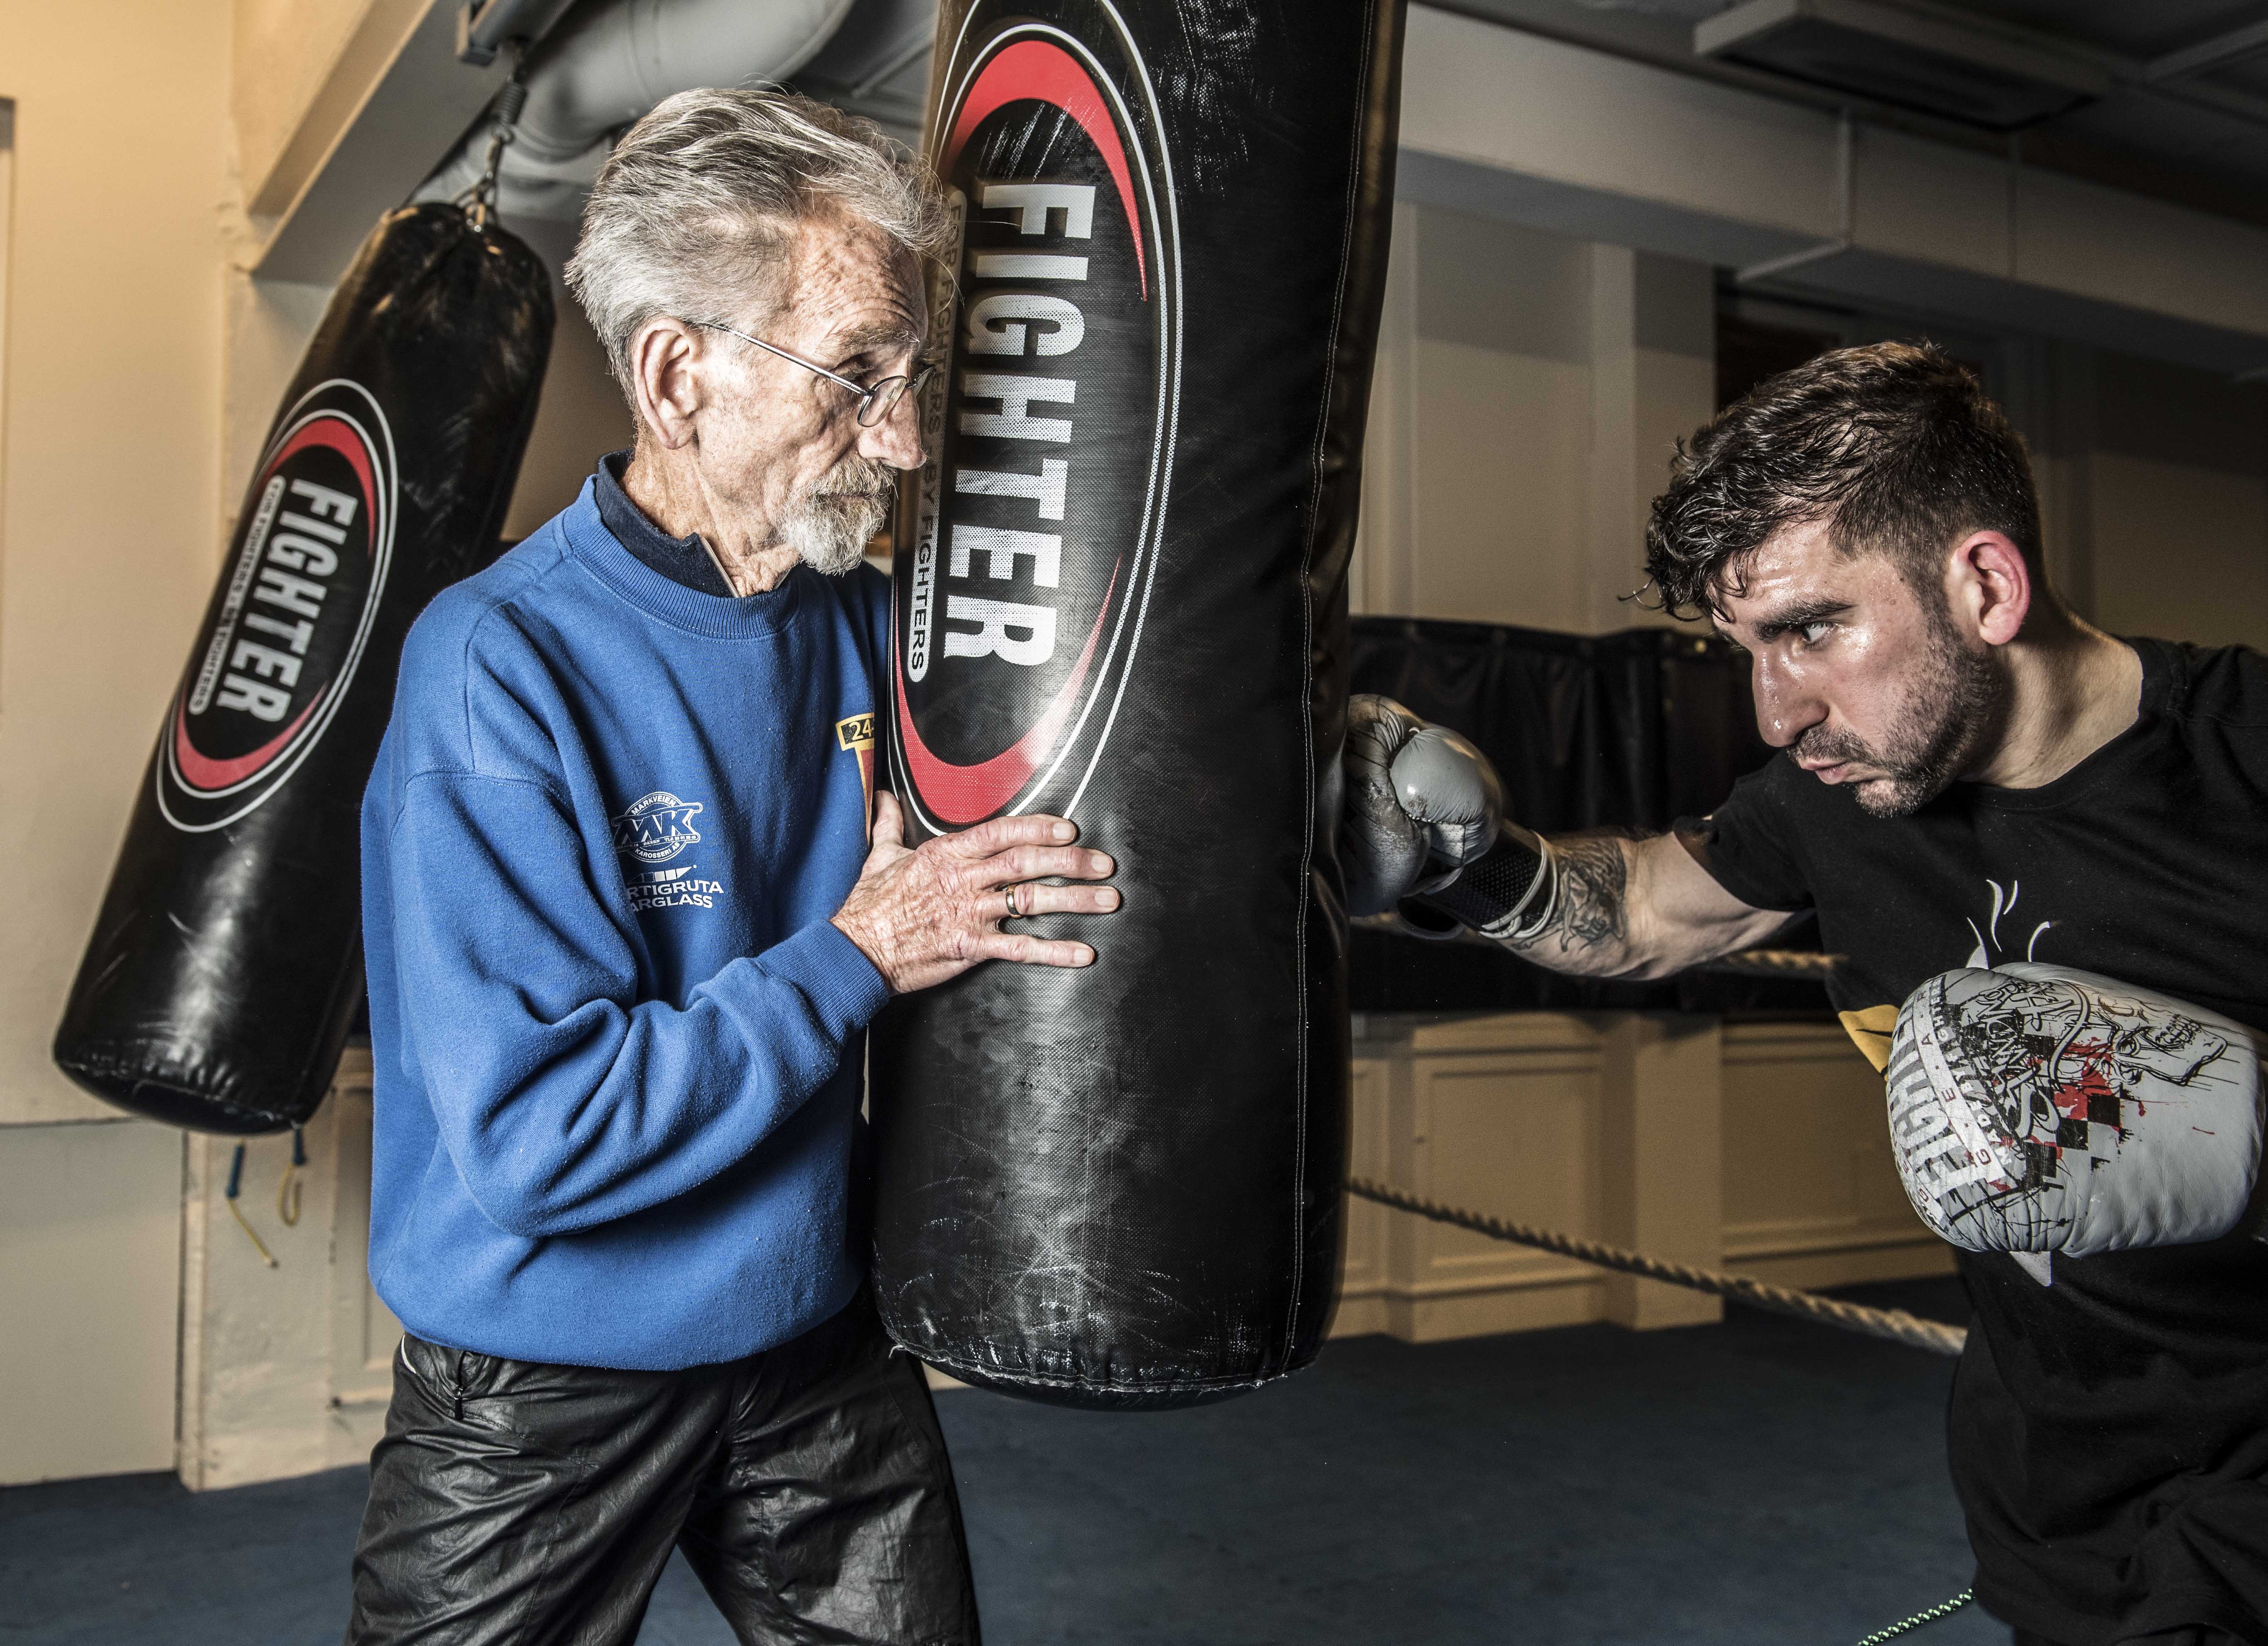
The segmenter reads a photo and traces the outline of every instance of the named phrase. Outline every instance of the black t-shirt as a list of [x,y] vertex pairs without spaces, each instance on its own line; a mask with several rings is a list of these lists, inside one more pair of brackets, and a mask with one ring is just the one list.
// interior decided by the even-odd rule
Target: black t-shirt
[[[1679,825],[1700,837],[1696,854],[1726,890],[1756,908],[1817,910],[1823,949],[1847,957],[1828,985],[1847,1030],[1880,1068],[1899,1005],[1921,981],[1945,970],[2028,959],[2089,970],[2200,1004],[2268,1032],[2268,659],[2243,647],[2209,650],[2143,639],[2141,710],[2137,724],[2050,785],[2021,790],[1959,783],[1909,818],[1879,820],[1782,756],[1742,782],[1712,818]],[[1955,1377],[1948,1418],[1952,1471],[1978,1561],[1977,1597],[2008,1621],[2077,1646],[2194,1624],[2268,1644],[2268,1246],[2242,1234],[2208,1244],[2054,1260],[2047,1288],[2003,1254],[1960,1255],[1977,1319]]]

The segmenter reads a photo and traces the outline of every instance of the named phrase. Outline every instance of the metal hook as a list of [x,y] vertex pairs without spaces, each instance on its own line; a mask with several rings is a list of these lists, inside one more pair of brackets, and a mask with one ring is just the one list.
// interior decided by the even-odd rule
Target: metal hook
[[514,57],[512,74],[492,104],[492,129],[481,178],[457,200],[475,230],[485,230],[495,213],[500,165],[505,149],[516,137],[516,125],[527,100],[525,54],[517,40],[509,48]]

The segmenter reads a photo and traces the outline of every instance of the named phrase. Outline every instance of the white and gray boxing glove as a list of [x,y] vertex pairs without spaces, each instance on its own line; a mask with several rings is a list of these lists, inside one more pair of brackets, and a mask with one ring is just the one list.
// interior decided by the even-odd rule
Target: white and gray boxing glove
[[1940,1236],[1965,1250],[2009,1252],[2044,1282],[2048,1253],[2075,1256],[2216,1239],[2243,1220],[2257,1182],[2262,1141],[2262,1081],[2254,1036],[2242,1025],[2203,1009],[2084,971],[2014,962],[1992,970],[1963,968],[1929,979],[1904,1003],[1893,1037],[1887,1084],[1890,1132],[1898,1170],[1916,1212]]
[[1412,893],[1441,888],[1487,852],[1497,839],[1503,807],[1501,783],[1487,757],[1458,733],[1426,722],[1389,698],[1364,693],[1351,698],[1342,768],[1346,783],[1338,846],[1351,915],[1385,914]]

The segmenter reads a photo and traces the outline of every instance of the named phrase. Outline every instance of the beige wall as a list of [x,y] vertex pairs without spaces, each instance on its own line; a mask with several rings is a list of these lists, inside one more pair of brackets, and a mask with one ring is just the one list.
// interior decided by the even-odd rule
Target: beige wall
[[541,255],[552,271],[558,320],[537,418],[504,530],[506,538],[522,539],[572,501],[600,455],[629,445],[632,435],[629,408],[609,374],[604,351],[580,308],[565,291],[557,274],[573,248],[575,224],[529,221],[506,223]]
[[1656,620],[1621,597],[1639,586],[1646,507],[1665,478],[1672,443],[1709,415],[1713,382],[1712,276],[1710,268],[1406,202],[1398,207],[1367,448],[1362,548],[1355,577],[1355,609],[1594,633]]
[[53,1126],[0,1128],[0,1484],[72,1476],[168,1468],[173,1455],[181,1143],[179,1133],[148,1122]]
[[2156,636],[2210,644],[2238,642],[2268,648],[2268,390],[2127,356],[2104,354],[2095,362],[2091,513],[2094,616],[2113,632]]
[[0,94],[15,101],[15,171],[0,518],[0,860],[13,866],[0,889],[0,1120],[36,1120],[109,1113],[75,1094],[47,1060],[47,1046],[210,574],[223,504],[219,470],[225,260],[232,198],[226,113],[228,9],[216,0],[150,0],[107,13],[102,50],[90,50],[82,15],[32,0],[0,0]]
[[[1,1481],[168,1466],[172,1451],[180,1143],[171,1130],[123,1121],[68,1086],[46,1050],[209,577],[219,521],[225,262],[234,202],[227,114],[229,8],[219,0],[146,0],[107,10],[95,41],[82,8],[0,0],[0,91],[14,114],[4,373],[0,385],[0,1159]],[[105,1124],[19,1124],[100,1117]]]

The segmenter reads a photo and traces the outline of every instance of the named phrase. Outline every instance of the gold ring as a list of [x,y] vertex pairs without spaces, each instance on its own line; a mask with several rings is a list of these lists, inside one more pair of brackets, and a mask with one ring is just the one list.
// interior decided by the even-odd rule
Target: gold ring
[[1012,883],[1004,889],[1009,918],[1020,918],[1024,917],[1019,907],[1017,894],[1020,888],[1018,885]]

